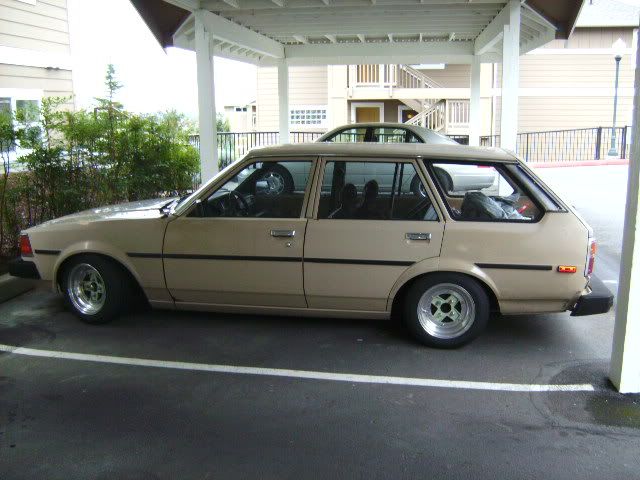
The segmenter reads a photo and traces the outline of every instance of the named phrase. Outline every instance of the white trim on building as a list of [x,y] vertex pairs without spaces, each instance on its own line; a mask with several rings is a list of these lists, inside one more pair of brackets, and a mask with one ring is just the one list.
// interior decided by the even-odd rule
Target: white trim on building
[[380,122],[383,122],[385,117],[384,110],[384,102],[351,102],[350,111],[350,122],[355,124],[356,120],[356,108],[361,107],[367,108],[368,107],[378,107],[380,114]]

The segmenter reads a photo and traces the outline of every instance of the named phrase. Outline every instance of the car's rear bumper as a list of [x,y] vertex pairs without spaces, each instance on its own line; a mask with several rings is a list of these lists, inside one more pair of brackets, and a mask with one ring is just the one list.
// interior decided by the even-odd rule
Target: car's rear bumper
[[10,275],[17,277],[29,279],[41,279],[40,275],[34,262],[25,260],[18,258],[9,262],[8,266]]
[[590,291],[582,295],[571,310],[571,316],[581,316],[606,313],[610,310],[613,304],[614,295],[609,290],[601,280],[594,276],[592,276],[588,285]]

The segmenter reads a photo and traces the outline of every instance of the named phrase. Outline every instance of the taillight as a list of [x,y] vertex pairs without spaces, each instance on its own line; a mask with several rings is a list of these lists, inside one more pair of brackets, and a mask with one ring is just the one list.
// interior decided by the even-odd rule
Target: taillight
[[20,252],[22,256],[29,256],[27,257],[33,256],[33,252],[28,235],[21,235],[20,238]]
[[594,268],[596,252],[597,252],[597,246],[596,242],[594,238],[590,237],[589,240],[587,256],[586,261],[585,272],[585,276],[588,277],[592,275]]

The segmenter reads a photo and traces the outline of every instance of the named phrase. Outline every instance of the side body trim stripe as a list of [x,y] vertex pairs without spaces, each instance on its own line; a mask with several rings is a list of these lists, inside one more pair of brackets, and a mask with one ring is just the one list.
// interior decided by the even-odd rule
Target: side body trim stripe
[[549,265],[537,265],[515,264],[503,264],[481,263],[476,263],[475,265],[480,268],[493,269],[502,269],[525,270],[546,271],[550,271],[554,268]]
[[35,248],[34,253],[42,255],[57,255],[62,251],[58,250],[38,249],[37,249],[36,250]]
[[156,258],[175,259],[198,260],[221,260],[264,261],[304,262],[313,263],[338,264],[372,265],[393,266],[408,266],[413,265],[414,261],[390,261],[378,260],[356,259],[341,259],[319,258],[286,257],[268,256],[252,256],[230,255],[181,254],[169,254],[136,252],[128,252],[126,255],[132,258]]

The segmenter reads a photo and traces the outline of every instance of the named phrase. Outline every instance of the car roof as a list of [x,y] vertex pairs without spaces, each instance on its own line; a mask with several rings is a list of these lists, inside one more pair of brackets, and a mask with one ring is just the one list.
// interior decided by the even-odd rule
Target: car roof
[[327,133],[337,130],[341,130],[351,128],[359,128],[378,127],[401,128],[405,128],[412,129],[416,125],[394,122],[365,122],[361,123],[355,123],[345,124],[335,128],[328,132]]
[[309,143],[289,144],[256,148],[250,151],[247,158],[262,157],[276,157],[280,156],[287,157],[299,155],[328,156],[386,157],[405,157],[412,158],[419,157],[433,159],[465,161],[487,161],[505,163],[514,163],[518,161],[514,155],[502,149],[493,147],[474,147],[462,145],[448,145],[440,144],[436,145],[416,143],[338,143]]

